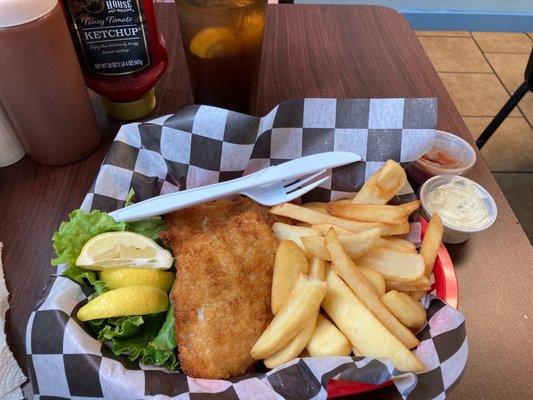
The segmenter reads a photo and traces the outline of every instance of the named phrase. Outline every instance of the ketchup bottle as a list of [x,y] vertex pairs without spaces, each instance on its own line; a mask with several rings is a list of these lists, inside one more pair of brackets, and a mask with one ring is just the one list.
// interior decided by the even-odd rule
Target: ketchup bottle
[[64,9],[83,72],[87,86],[102,97],[102,102],[108,114],[118,119],[129,120],[140,118],[151,112],[156,104],[154,85],[167,68],[168,60],[162,37],[158,34],[154,12],[153,0],[63,0]]

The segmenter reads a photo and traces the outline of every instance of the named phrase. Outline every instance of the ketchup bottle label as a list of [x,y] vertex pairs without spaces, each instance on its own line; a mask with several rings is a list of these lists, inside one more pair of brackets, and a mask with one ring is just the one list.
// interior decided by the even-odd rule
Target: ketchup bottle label
[[141,1],[137,0],[66,0],[65,5],[70,19],[73,31],[73,38],[80,56],[85,60],[85,65],[91,73],[106,75],[119,75],[131,73],[146,68],[150,63],[146,23]]

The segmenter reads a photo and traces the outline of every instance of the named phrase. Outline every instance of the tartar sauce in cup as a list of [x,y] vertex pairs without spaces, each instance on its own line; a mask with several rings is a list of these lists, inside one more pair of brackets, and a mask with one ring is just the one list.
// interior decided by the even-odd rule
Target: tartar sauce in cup
[[444,241],[448,243],[459,243],[465,241],[471,236],[487,229],[494,223],[497,213],[496,204],[488,192],[480,185],[464,177],[449,175],[438,175],[425,182],[420,191],[423,213],[428,219],[435,213],[439,214],[443,222],[444,228]]

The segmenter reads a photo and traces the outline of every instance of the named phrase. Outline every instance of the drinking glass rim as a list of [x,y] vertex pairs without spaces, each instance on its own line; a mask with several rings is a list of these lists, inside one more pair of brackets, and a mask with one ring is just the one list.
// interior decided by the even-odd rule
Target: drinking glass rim
[[197,8],[203,8],[213,10],[226,10],[239,9],[254,6],[262,2],[266,3],[269,1],[267,0],[253,0],[248,4],[238,6],[218,7],[212,7],[202,6],[197,4],[196,5],[194,0],[175,0],[175,3],[181,2],[182,3],[186,3]]

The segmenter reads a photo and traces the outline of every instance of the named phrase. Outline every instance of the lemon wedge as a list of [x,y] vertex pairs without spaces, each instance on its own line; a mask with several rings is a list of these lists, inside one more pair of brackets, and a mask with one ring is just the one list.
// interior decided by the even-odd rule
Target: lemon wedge
[[189,48],[191,53],[203,59],[220,58],[233,56],[241,54],[243,50],[243,46],[240,39],[235,32],[228,28],[224,27],[210,27],[202,30],[195,35],[191,41]]
[[143,285],[155,287],[167,293],[169,292],[173,284],[175,275],[174,273],[166,271],[152,269],[138,268],[122,268],[120,269],[112,269],[100,272],[99,275],[100,279],[104,281],[108,289],[116,289],[121,287]]
[[258,48],[261,46],[264,28],[264,15],[260,13],[254,13],[243,16],[240,20],[238,26],[238,34],[243,38],[244,42],[246,48]]
[[80,321],[85,321],[98,319],[134,315],[142,315],[163,312],[168,309],[169,303],[167,294],[161,290],[151,286],[128,286],[112,290],[104,293],[90,301],[78,310],[77,317]]
[[76,265],[85,269],[94,270],[103,270],[130,267],[134,268],[157,269],[167,269],[171,267],[173,260],[172,256],[170,252],[161,247],[151,239],[143,235],[131,232],[122,231],[120,232],[109,232],[98,235],[88,241],[83,247],[76,261]]

